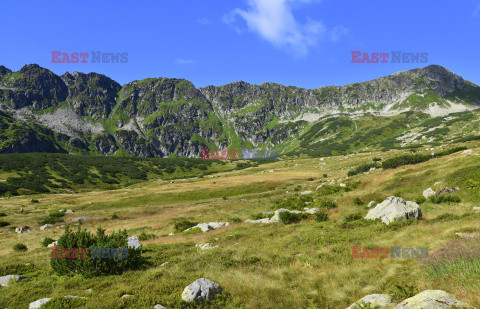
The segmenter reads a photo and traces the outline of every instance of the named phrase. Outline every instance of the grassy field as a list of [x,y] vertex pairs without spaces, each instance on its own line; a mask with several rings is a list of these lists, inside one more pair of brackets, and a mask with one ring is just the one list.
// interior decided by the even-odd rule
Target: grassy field
[[[45,308],[151,308],[158,303],[170,308],[195,308],[180,299],[183,288],[202,276],[220,284],[225,292],[211,303],[203,304],[204,308],[344,308],[366,295],[376,293],[393,293],[401,300],[427,289],[441,289],[476,307],[480,306],[479,262],[480,250],[470,252],[476,258],[468,259],[461,255],[457,232],[479,232],[480,211],[471,210],[480,204],[480,177],[479,142],[461,143],[473,150],[472,154],[460,152],[413,165],[400,166],[394,169],[379,169],[347,178],[348,171],[379,158],[384,160],[411,152],[402,150],[322,158],[285,159],[236,171],[229,165],[211,175],[166,181],[146,180],[112,190],[96,190],[87,192],[23,195],[0,200],[0,220],[8,223],[1,231],[14,227],[28,226],[31,231],[23,234],[5,233],[0,235],[0,275],[16,274],[31,277],[0,289],[0,308],[27,308],[29,303],[44,297],[54,298]],[[99,225],[109,233],[125,228],[129,235],[149,235],[141,243],[148,263],[140,270],[128,271],[122,275],[92,278],[56,276],[50,265],[51,249],[43,247],[41,243],[44,238],[59,239],[64,229],[54,228],[39,230],[40,223],[48,214],[62,209],[72,209],[75,213],[65,215],[64,221],[55,225],[68,224],[74,217],[89,216],[95,220],[82,223],[82,227],[94,232]],[[452,195],[460,197],[460,202],[435,203],[428,200],[420,203],[423,220],[387,225],[362,219],[368,211],[367,204],[373,200],[380,202],[390,196],[399,196],[407,200],[419,200],[426,188],[457,187],[461,189]],[[253,216],[272,209],[277,201],[288,198],[297,199],[296,194],[311,190],[314,201],[327,201],[337,203],[338,207],[326,210],[329,220],[319,223],[313,215],[295,224],[256,224],[243,222]],[[351,246],[429,248],[429,259],[398,258],[353,258]],[[174,223],[181,219],[195,222],[228,221],[230,225],[206,233],[174,231]],[[207,242],[219,247],[202,251],[194,246]],[[28,251],[16,251],[12,248],[18,243],[26,244]],[[88,299],[63,299],[67,295],[81,296]],[[417,149],[417,153],[430,153],[425,149]],[[130,298],[119,298],[125,294],[135,295]],[[437,256],[443,250],[450,254]]]

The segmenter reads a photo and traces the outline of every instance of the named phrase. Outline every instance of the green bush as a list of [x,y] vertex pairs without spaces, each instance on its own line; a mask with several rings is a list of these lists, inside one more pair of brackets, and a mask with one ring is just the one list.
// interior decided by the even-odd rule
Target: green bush
[[375,163],[368,163],[370,164],[365,164],[357,166],[355,169],[348,171],[347,175],[349,176],[353,176],[358,174],[370,171],[371,168],[377,168],[381,167],[379,164]]
[[447,221],[460,219],[460,216],[453,214],[449,213],[446,213],[439,215],[435,218],[428,221],[434,222],[443,221]]
[[39,203],[39,200],[35,199],[33,199],[32,198],[31,203]]
[[361,213],[353,213],[355,214],[351,214],[344,217],[344,221],[346,222],[350,222],[362,219],[363,217]]
[[324,178],[327,178],[328,176],[325,172],[323,175]]
[[284,211],[279,213],[279,221],[285,224],[290,224],[299,222],[303,219],[305,219],[309,216],[307,214],[299,213],[299,214],[286,211]]
[[0,217],[8,216],[5,214],[5,213],[0,213]]
[[47,247],[47,246],[55,241],[54,239],[47,237],[41,242],[41,243],[43,247]]
[[138,237],[139,241],[143,241],[151,239],[155,239],[157,236],[154,234],[148,234],[144,232],[142,232]]
[[40,224],[42,225],[47,224],[53,224],[61,222],[63,222],[65,221],[61,218],[66,215],[62,212],[52,212],[54,213],[50,213],[46,218],[45,216],[41,222],[40,220]]
[[14,245],[13,248],[16,251],[27,251],[27,246],[25,244],[21,243],[18,243]]
[[242,222],[242,219],[238,217],[234,216],[227,216],[227,221],[230,222],[237,223]]
[[274,201],[274,206],[273,204],[272,210],[276,210],[282,208],[288,209],[291,210],[299,210],[303,211],[306,206],[307,208],[307,202],[312,202],[313,198],[309,195],[305,195],[301,196],[295,195],[282,200],[280,200]]
[[0,220],[0,227],[4,227],[10,225],[10,223],[6,221]]
[[426,200],[426,198],[422,196],[418,197],[415,199],[415,201],[417,204],[421,204],[425,202]]
[[324,212],[325,211],[321,211],[316,213],[315,214],[315,220],[318,222],[323,222],[328,220],[328,213]]
[[359,206],[360,206],[364,205],[364,201],[358,197],[355,197],[353,201],[354,205]]
[[263,212],[262,213],[252,214],[250,217],[250,219],[254,220],[258,220],[266,218],[270,218],[272,215],[267,214]]
[[381,161],[383,159],[376,157],[372,159],[372,161],[377,162]]
[[[51,266],[55,273],[59,275],[73,275],[80,274],[86,277],[90,277],[114,274],[120,274],[129,269],[138,269],[143,265],[144,261],[141,256],[141,249],[127,248],[127,240],[128,236],[126,230],[115,232],[109,235],[105,235],[105,230],[99,227],[96,236],[86,230],[81,231],[80,227],[76,232],[71,232],[67,225],[64,233],[58,241],[58,247],[63,249],[56,249],[52,251]],[[106,248],[126,248],[128,257],[116,256],[108,258],[94,257],[93,246],[101,249]],[[80,257],[85,254],[71,249],[74,248],[89,248],[85,258]],[[71,258],[62,257],[65,251]],[[59,258],[54,256],[59,254]]]
[[437,196],[431,196],[429,199],[429,201],[435,204],[446,203],[450,203],[450,202],[454,203],[458,203],[462,201],[461,200],[458,196],[448,195],[441,195]]
[[315,208],[321,208],[330,209],[337,208],[338,206],[335,202],[323,200],[319,200],[319,201],[314,202],[311,206]]
[[198,224],[199,223],[189,221],[184,219],[181,220],[176,222],[175,222],[174,226],[174,230],[177,232],[182,232],[187,229],[192,227]]

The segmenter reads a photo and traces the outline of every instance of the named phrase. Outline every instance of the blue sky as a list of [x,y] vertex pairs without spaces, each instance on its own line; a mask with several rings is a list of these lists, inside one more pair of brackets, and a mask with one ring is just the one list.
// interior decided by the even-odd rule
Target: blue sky
[[[446,1],[441,0],[363,1],[329,0],[249,0],[207,1],[189,0],[161,1],[40,1],[4,0],[0,2],[2,43],[0,50],[0,64],[16,71],[26,64],[36,63],[58,74],[75,71],[103,73],[122,84],[135,80],[150,77],[172,77],[189,79],[195,86],[220,85],[241,80],[258,85],[265,81],[310,88],[359,82],[430,64],[441,65],[480,85],[480,0]],[[428,52],[428,63],[375,63],[351,64],[351,51],[374,52]],[[51,50],[69,53],[98,51],[118,53],[128,52],[128,63],[51,63]]]

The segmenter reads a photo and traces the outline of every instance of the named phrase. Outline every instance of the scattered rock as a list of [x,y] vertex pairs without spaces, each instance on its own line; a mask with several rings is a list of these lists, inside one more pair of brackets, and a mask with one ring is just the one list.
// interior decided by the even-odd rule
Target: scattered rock
[[131,248],[138,249],[141,245],[139,239],[138,240],[137,236],[132,236],[127,239],[127,246]]
[[469,238],[474,237],[477,235],[474,233],[464,233],[458,232],[454,234],[462,238]]
[[194,302],[198,303],[202,302],[206,300],[212,300],[216,294],[222,293],[222,289],[220,285],[216,283],[204,278],[200,278],[195,281],[191,284],[187,286],[184,290],[182,294],[182,299],[189,302]]
[[79,217],[72,219],[72,222],[83,221],[91,221],[92,219],[91,217],[85,216],[83,217]]
[[173,236],[175,234],[172,232],[167,235],[169,236]]
[[227,226],[230,224],[227,222],[210,222],[208,223],[203,223],[197,224],[197,225],[187,229],[184,231],[188,231],[195,228],[199,228],[203,231],[201,232],[205,232],[216,229],[222,227]]
[[480,207],[474,207],[471,209],[475,211],[480,210]]
[[446,187],[441,190],[436,194],[437,196],[443,193],[448,194],[461,190],[460,189],[459,187],[456,187],[452,189],[453,188],[448,188]]
[[440,290],[426,290],[412,297],[405,300],[399,304],[396,308],[399,309],[416,309],[443,308],[462,307],[460,306],[471,308],[468,304],[458,301],[455,297],[448,293],[444,291]]
[[440,185],[442,182],[435,182],[434,186]]
[[342,183],[341,182],[339,186],[342,187],[346,187],[346,184]]
[[269,172],[269,173],[273,173],[274,171],[272,168]]
[[320,209],[316,208],[307,208],[304,212],[308,214],[313,214],[320,211]]
[[55,227],[58,229],[65,228],[65,225],[61,225],[59,226]]
[[91,200],[90,202],[89,200],[88,204],[92,204]]
[[431,196],[437,195],[436,194],[436,192],[431,188],[429,188],[423,191],[423,197],[427,199]]
[[67,298],[82,299],[88,299],[86,297],[82,297],[76,296],[68,295],[63,298]]
[[58,241],[55,241],[50,244],[46,246],[49,248],[50,248],[58,245]]
[[385,294],[372,294],[364,297],[355,303],[349,306],[347,309],[351,309],[364,308],[365,305],[369,305],[369,308],[379,308],[383,307],[392,306],[396,304],[393,302],[393,298],[391,295]]
[[196,247],[201,249],[202,250],[207,250],[212,249],[217,247],[219,246],[214,246],[214,245],[210,243],[207,243],[203,244],[196,244]]
[[43,298],[29,304],[29,309],[37,309],[51,300],[51,298]]
[[29,232],[29,230],[23,227],[18,227],[20,228],[16,228],[15,231],[16,233],[20,234],[24,232]]
[[463,153],[466,154],[472,154],[473,152],[473,150],[471,149],[466,149],[468,150],[464,150]]
[[125,298],[134,297],[134,295],[126,294],[123,295],[119,298]]
[[69,209],[67,211],[66,209],[66,214],[70,214],[73,213],[73,210]]
[[373,207],[376,203],[376,201],[370,201],[367,206],[368,208]]
[[63,209],[59,210],[59,212],[64,212],[65,210],[66,209]]
[[53,225],[51,224],[46,224],[42,226],[41,225],[40,230],[44,230],[48,228],[53,227]]
[[268,218],[265,218],[261,219],[256,219],[258,220],[249,219],[245,220],[245,222],[250,223],[264,223],[268,224],[269,223],[274,223]]
[[381,219],[381,221],[387,225],[395,220],[402,221],[410,218],[421,219],[422,215],[420,208],[417,203],[410,201],[405,201],[403,198],[391,196],[381,203],[374,208],[369,211],[365,218],[371,220]]
[[163,263],[159,266],[163,267],[166,266],[169,262],[168,261]]
[[167,308],[159,304],[158,304],[154,306],[154,309],[167,309]]
[[10,285],[8,284],[12,281],[17,281],[25,279],[29,279],[27,277],[19,275],[8,275],[0,277],[0,286],[1,286],[5,287]]

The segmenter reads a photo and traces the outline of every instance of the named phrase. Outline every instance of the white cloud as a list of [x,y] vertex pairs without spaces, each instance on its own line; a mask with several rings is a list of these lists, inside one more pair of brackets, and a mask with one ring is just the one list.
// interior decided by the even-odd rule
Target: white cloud
[[[297,21],[292,12],[294,7],[305,3],[318,2],[318,0],[248,0],[249,9],[245,10],[237,8],[224,16],[223,21],[228,24],[233,26],[238,33],[239,29],[234,25],[237,16],[240,16],[246,23],[249,30],[257,34],[278,48],[286,50],[298,57],[303,57],[307,55],[310,49],[317,44],[319,40],[325,37],[328,32],[326,27],[319,21],[308,19],[306,23],[302,24]],[[339,28],[330,35],[332,40],[337,40],[346,30]]]
[[195,61],[191,59],[179,59],[181,58],[175,60],[175,62],[179,64],[184,64],[184,65],[188,64],[192,64],[196,62]]
[[212,21],[204,17],[199,19],[198,18],[197,22],[202,25],[208,25],[212,24]]

